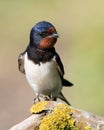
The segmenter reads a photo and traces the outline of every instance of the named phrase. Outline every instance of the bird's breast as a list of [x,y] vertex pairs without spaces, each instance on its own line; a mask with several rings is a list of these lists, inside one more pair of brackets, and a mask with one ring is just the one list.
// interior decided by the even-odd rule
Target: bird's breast
[[52,91],[57,94],[58,93],[59,93],[62,87],[62,84],[60,76],[58,72],[57,67],[54,61],[54,60],[49,61],[51,62],[41,63],[41,61],[39,66],[39,64],[35,64],[34,62],[29,59],[28,60],[27,52],[25,55],[25,61],[24,65],[25,69],[26,77],[30,85],[33,89],[36,92],[44,94],[50,94]]

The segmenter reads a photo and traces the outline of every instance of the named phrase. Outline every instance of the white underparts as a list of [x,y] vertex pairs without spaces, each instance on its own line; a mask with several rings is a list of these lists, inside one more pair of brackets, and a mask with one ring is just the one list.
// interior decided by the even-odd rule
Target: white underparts
[[57,97],[57,96],[60,92],[62,88],[62,84],[61,79],[59,73],[57,69],[56,62],[55,64],[54,58],[49,62],[44,63],[36,64],[32,61],[29,59],[28,58],[27,54],[26,52],[25,57],[24,65],[26,77],[30,85],[36,94],[37,93],[48,95],[51,95],[53,92],[56,97]]

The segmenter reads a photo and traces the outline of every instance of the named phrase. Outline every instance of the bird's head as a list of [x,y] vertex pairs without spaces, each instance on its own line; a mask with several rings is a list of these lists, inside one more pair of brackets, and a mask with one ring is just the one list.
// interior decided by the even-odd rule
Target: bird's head
[[30,36],[30,44],[31,44],[36,47],[43,50],[45,49],[49,49],[53,47],[56,42],[58,37],[59,37],[55,28],[51,23],[44,21],[40,22],[39,22],[31,29]]

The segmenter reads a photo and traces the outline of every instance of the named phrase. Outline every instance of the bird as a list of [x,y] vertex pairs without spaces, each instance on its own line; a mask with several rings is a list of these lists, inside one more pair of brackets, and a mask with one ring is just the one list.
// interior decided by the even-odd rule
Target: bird
[[49,97],[49,101],[50,100],[56,101],[57,99],[58,98],[62,100],[68,104],[69,106],[70,104],[65,97],[62,92],[63,85],[64,86],[69,87],[73,86],[73,83],[64,78],[65,71],[64,73],[64,68],[63,64],[59,55],[56,51],[55,47],[54,47],[56,43],[58,38],[59,38],[59,34],[57,33],[56,29],[52,23],[45,21],[40,21],[33,26],[30,32],[30,40],[28,45],[25,50],[21,53],[19,54],[18,61],[18,65],[19,71],[25,74],[27,80],[29,84],[33,90],[36,96],[36,98],[34,98],[39,100],[37,101],[40,101],[39,96],[41,95],[45,95]]

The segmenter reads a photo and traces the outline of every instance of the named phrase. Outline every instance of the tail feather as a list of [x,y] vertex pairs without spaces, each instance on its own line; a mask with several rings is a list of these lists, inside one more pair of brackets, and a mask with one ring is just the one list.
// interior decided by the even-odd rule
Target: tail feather
[[62,93],[61,91],[58,97],[60,99],[67,103],[69,105],[71,105],[67,100]]
[[73,83],[72,83],[65,79],[63,79],[62,82],[63,86],[71,86],[69,87],[73,86]]

